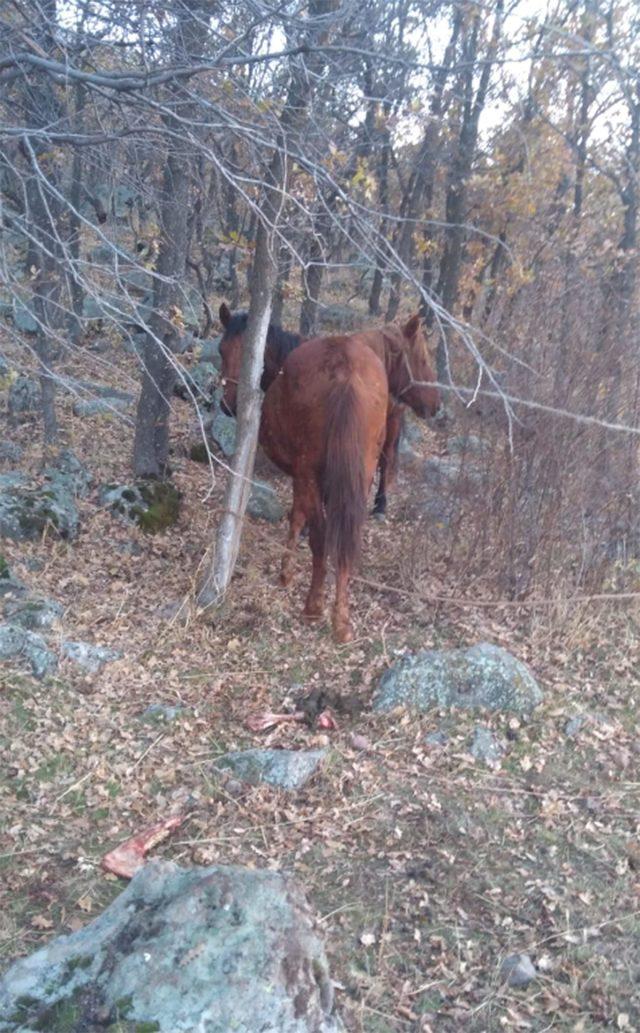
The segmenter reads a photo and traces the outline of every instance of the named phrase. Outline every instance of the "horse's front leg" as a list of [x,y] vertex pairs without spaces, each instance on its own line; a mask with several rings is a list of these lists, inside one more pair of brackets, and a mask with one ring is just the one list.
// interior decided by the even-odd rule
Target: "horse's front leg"
[[336,573],[336,592],[332,623],[335,637],[338,642],[349,642],[353,637],[353,629],[350,621],[349,610],[349,597],[348,593],[349,587],[350,569],[346,567],[339,567]]
[[379,460],[379,483],[374,502],[372,514],[376,516],[384,516],[386,512],[387,499],[386,496],[386,476],[387,460],[383,451]]
[[387,499],[386,495],[387,487],[391,487],[395,482],[397,475],[399,445],[404,417],[401,405],[394,405],[388,410],[384,442],[379,459],[379,483],[374,504],[373,515],[384,516],[386,512]]

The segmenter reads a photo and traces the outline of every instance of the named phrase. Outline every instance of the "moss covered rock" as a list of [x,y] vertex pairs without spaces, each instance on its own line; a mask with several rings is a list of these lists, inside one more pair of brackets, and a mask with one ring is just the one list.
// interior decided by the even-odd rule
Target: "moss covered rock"
[[438,650],[424,650],[404,657],[385,672],[379,681],[374,693],[373,708],[378,711],[388,711],[399,705],[418,711],[425,711],[435,707],[485,708],[491,710],[528,712],[542,701],[543,694],[529,669],[520,661],[504,649],[489,643],[480,643],[466,649]]
[[177,522],[180,510],[181,494],[172,482],[149,480],[122,485],[114,484],[106,484],[100,491],[100,503],[114,514],[131,523],[135,523],[149,534],[157,533],[172,526]]
[[46,1029],[47,1033],[152,1033],[175,1033],[201,1030],[216,1033],[273,1031],[279,1033],[338,1033],[343,1028],[333,1009],[333,988],[324,951],[302,892],[291,878],[278,872],[226,866],[182,869],[170,862],[152,861],[139,871],[126,889],[96,920],[72,935],[59,937],[38,952],[16,962],[0,980],[0,1033],[23,1033]]

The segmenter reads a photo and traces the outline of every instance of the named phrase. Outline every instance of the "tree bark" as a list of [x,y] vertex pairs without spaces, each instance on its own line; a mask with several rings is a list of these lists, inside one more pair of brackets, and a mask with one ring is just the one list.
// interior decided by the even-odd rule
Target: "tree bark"
[[236,448],[232,461],[225,496],[224,511],[217,531],[215,551],[212,564],[199,591],[198,602],[201,607],[217,606],[223,601],[234,571],[240,546],[243,522],[251,487],[251,479],[255,458],[262,402],[260,383],[263,368],[265,343],[271,315],[272,297],[277,275],[277,263],[274,253],[274,238],[273,227],[265,221],[261,221],[258,228],[252,278],[251,300],[244,342],[238,394],[238,414]]
[[[169,473],[169,423],[172,393],[176,375],[175,358],[181,337],[180,302],[181,285],[185,277],[189,227],[189,146],[178,136],[169,135],[160,203],[162,233],[154,282],[154,303],[142,354],[143,371],[140,396],[137,409],[133,461],[135,476],[142,478],[163,478]],[[177,6],[174,47],[177,56],[191,61],[202,48],[202,18],[197,16],[200,4],[181,2]],[[174,103],[180,103],[180,113],[183,118],[188,107],[180,96],[176,85]],[[166,115],[165,120],[171,129],[172,116]]]

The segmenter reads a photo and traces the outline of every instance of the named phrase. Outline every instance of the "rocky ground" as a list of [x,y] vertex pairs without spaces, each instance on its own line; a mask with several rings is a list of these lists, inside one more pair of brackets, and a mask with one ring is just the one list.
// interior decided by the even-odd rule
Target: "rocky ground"
[[[99,868],[102,854],[140,829],[176,812],[189,815],[179,831],[153,853],[185,865],[233,864],[292,872],[307,893],[325,939],[339,1010],[348,1031],[565,1030],[637,1029],[640,1025],[640,928],[638,812],[638,608],[598,600],[566,606],[562,623],[549,598],[522,605],[493,603],[490,588],[467,585],[440,558],[434,516],[418,528],[408,505],[419,492],[423,458],[442,450],[442,440],[430,436],[413,445],[386,523],[368,523],[361,572],[353,590],[357,639],[337,648],[326,623],[310,628],[299,620],[310,569],[304,542],[291,591],[276,587],[285,524],[249,518],[237,576],[225,610],[208,622],[196,617],[188,603],[220,512],[223,470],[189,460],[197,422],[187,403],[175,400],[175,484],[183,496],[177,524],[151,536],[99,505],[102,485],[128,483],[132,430],[127,408],[85,412],[71,395],[62,407],[64,442],[93,475],[91,487],[77,496],[78,534],[72,541],[44,535],[2,545],[8,572],[28,587],[29,599],[45,596],[60,606],[42,634],[58,665],[38,680],[14,659],[3,664],[0,700],[0,952],[2,965],[92,921],[125,885]],[[528,665],[544,695],[539,707],[525,712],[449,709],[437,698],[424,713],[371,710],[371,698],[391,665],[419,649],[463,649],[481,641],[502,647]],[[318,770],[297,790],[250,784],[217,762],[227,753],[257,747],[323,750]],[[358,698],[332,732],[291,724],[257,735],[244,727],[249,712],[284,709],[313,688]],[[35,424],[28,411],[17,416],[4,441],[23,450],[3,460],[2,472],[22,471],[38,480],[42,456]],[[113,651],[92,670],[79,664],[64,643],[81,643]],[[136,359],[128,355],[108,377],[124,392],[133,390]],[[82,376],[105,381],[105,355],[87,351]],[[288,506],[289,486],[263,465],[259,472]]]

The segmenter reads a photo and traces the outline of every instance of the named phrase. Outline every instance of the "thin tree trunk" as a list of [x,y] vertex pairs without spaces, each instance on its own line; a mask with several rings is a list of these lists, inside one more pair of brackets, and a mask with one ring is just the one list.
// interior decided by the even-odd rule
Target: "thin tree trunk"
[[[70,192],[69,231],[69,241],[68,246],[72,264],[69,277],[69,287],[71,298],[71,309],[68,322],[70,335],[73,342],[78,343],[82,333],[82,320],[84,293],[80,279],[77,272],[80,254],[81,228],[80,208],[83,192],[83,171],[82,148],[76,145],[73,155]],[[75,87],[76,100],[75,111],[77,133],[82,132],[86,90],[84,84],[80,82]]]
[[[181,287],[185,278],[189,228],[189,163],[185,141],[174,142],[174,137],[170,135],[164,173],[160,205],[162,230],[154,288],[154,306],[142,352],[143,370],[141,390],[137,409],[133,461],[136,476],[142,478],[163,478],[169,473],[169,423],[172,393],[176,375],[175,358],[181,337],[180,303]],[[196,16],[199,6],[197,0],[190,4],[183,0],[177,7],[177,21],[175,29],[175,48],[177,56],[192,60],[201,49],[203,41],[202,20]],[[187,109],[176,87],[182,118]],[[172,124],[171,114],[166,114],[165,118],[170,128]]]
[[244,343],[238,395],[238,414],[236,450],[232,460],[225,498],[224,512],[217,531],[215,552],[212,564],[200,588],[198,602],[201,607],[217,606],[223,600],[234,571],[240,546],[243,521],[250,492],[262,403],[260,384],[263,368],[265,343],[271,315],[272,297],[277,275],[277,263],[273,253],[274,245],[273,227],[261,220],[258,229],[252,277],[252,292]]

